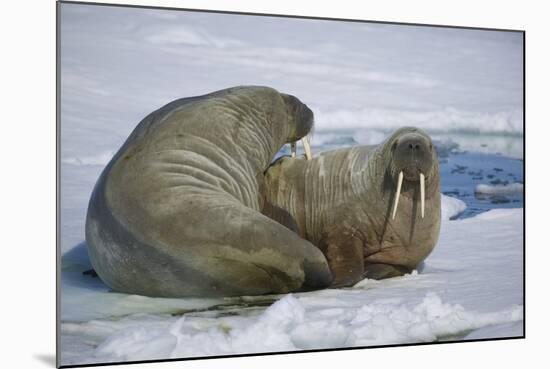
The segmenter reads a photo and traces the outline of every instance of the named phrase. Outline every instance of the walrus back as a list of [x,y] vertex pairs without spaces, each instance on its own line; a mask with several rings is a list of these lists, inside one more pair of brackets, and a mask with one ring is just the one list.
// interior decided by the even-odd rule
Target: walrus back
[[285,292],[299,288],[308,278],[305,273],[323,276],[317,283],[326,284],[331,276],[323,256],[310,244],[279,224],[259,213],[260,207],[257,179],[276,152],[288,138],[286,129],[273,129],[268,119],[285,123],[287,111],[277,91],[266,88],[235,88],[203,96],[178,100],[149,115],[141,122],[104,170],[97,183],[90,200],[86,225],[86,236],[91,262],[98,274],[113,290],[152,296],[217,296]]

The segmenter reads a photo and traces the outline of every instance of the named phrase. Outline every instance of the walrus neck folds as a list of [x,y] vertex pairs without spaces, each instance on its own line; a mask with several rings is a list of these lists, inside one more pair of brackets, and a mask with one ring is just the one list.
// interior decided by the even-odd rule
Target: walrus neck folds
[[266,173],[266,202],[288,211],[290,217],[296,221],[298,230],[301,235],[314,243],[319,239],[321,229],[327,224],[336,221],[334,217],[335,209],[344,206],[349,202],[360,202],[370,184],[367,175],[362,173],[369,171],[364,166],[373,164],[368,162],[368,156],[359,148],[351,148],[324,153],[311,160],[305,160],[285,157],[279,160],[272,165]]

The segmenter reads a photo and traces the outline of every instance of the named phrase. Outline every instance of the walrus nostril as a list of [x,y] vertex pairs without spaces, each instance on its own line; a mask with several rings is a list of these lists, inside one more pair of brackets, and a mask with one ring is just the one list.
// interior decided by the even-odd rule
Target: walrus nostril
[[422,146],[418,143],[409,143],[408,147],[409,147],[410,150],[415,151],[420,151],[421,147]]

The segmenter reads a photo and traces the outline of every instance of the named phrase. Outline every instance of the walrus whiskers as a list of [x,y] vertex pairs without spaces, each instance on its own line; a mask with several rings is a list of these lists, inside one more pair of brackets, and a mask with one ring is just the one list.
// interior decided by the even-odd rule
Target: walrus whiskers
[[403,171],[400,171],[398,178],[397,188],[395,196],[393,211],[392,215],[392,219],[395,219],[396,212],[399,200],[401,188],[403,180]]
[[420,182],[421,202],[421,217],[424,218],[425,202],[425,178],[424,174],[420,173]]

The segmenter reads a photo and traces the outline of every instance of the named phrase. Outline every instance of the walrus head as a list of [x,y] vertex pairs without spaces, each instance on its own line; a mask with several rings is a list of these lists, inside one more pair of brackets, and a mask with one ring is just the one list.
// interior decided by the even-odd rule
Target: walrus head
[[396,185],[392,214],[392,219],[395,219],[396,214],[402,187],[405,181],[406,187],[411,188],[418,186],[420,190],[421,212],[421,217],[424,218],[426,183],[431,180],[434,169],[437,159],[434,147],[430,138],[425,132],[417,128],[411,127],[404,127],[395,132],[387,142],[390,151],[391,159],[389,167],[389,173]]
[[281,94],[286,105],[287,109],[287,115],[290,121],[288,126],[291,127],[292,131],[287,142],[291,144],[292,156],[295,156],[296,150],[296,141],[301,139],[304,146],[305,153],[308,160],[311,160],[312,156],[308,138],[307,135],[312,129],[314,120],[314,115],[310,108],[294,96],[286,94]]
[[281,94],[286,105],[287,111],[287,115],[290,121],[289,126],[292,130],[289,136],[287,143],[291,143],[297,141],[307,135],[313,127],[314,115],[309,107],[294,96],[286,94]]
[[[392,134],[377,150],[372,162],[376,169],[376,172],[368,171],[373,181],[381,181],[382,193],[371,191],[370,202],[383,205],[378,210],[383,209],[387,212],[376,212],[370,216],[378,219],[370,227],[377,230],[372,233],[365,249],[364,270],[363,278],[382,279],[410,273],[427,257],[436,245],[440,226],[440,184],[439,165],[435,149],[429,136],[420,129],[412,127],[403,127]],[[379,201],[375,196],[381,196],[385,201]]]

